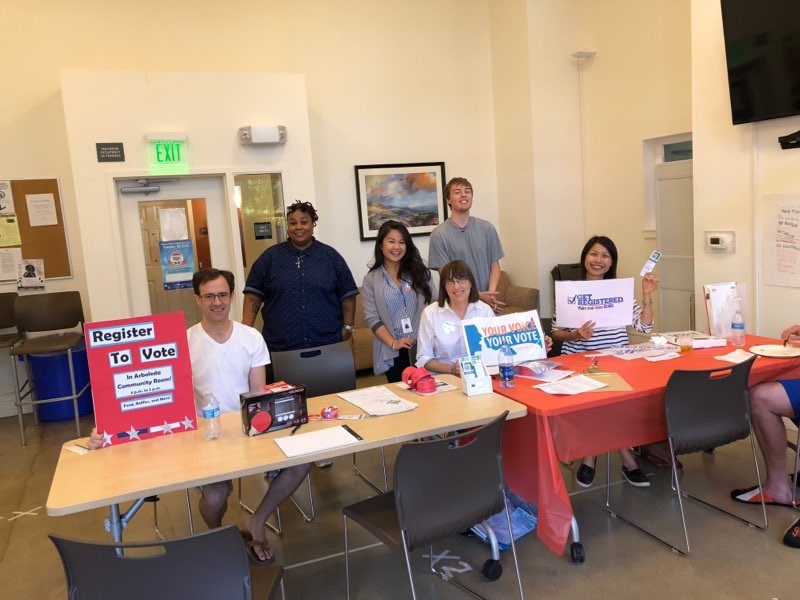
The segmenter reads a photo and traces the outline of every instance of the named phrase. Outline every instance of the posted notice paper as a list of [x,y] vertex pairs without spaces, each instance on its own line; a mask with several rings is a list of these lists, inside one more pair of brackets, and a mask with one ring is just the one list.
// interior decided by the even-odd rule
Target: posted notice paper
[[628,326],[632,324],[634,295],[633,294],[634,278],[590,281],[555,281],[555,287],[557,326],[564,328],[578,328],[588,321],[594,321],[597,328]]

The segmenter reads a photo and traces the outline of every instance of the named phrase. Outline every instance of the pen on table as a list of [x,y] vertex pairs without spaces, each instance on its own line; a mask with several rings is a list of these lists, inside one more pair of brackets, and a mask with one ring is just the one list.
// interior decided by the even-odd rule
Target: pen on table
[[347,425],[342,425],[342,428],[355,437],[358,441],[363,441],[363,438],[358,434],[350,427]]
[[299,423],[292,429],[289,435],[291,436],[295,434],[299,429],[301,427],[302,423]]

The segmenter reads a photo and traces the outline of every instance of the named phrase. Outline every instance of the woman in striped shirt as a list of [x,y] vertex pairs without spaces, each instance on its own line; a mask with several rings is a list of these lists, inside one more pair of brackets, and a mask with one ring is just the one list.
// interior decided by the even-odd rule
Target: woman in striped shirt
[[[588,321],[576,329],[558,328],[555,313],[552,339],[563,342],[561,354],[568,354],[600,350],[629,343],[626,327],[599,328],[595,329],[595,322]],[[581,254],[581,274],[583,280],[616,279],[618,252],[613,241],[606,236],[594,236],[585,245]],[[640,333],[649,333],[652,329],[654,318],[652,306],[652,294],[658,287],[658,279],[649,274],[642,277],[642,306],[634,301],[633,314],[633,328]],[[648,487],[650,483],[646,476],[639,467],[630,449],[620,449],[623,464],[622,471],[623,477],[631,484],[638,487]],[[588,487],[592,484],[595,474],[595,457],[591,456],[584,459],[576,475],[577,483],[583,487]]]

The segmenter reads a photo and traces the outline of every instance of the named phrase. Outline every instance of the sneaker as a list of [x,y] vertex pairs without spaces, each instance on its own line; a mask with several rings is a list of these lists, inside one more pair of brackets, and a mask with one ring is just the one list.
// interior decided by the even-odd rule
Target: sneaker
[[783,538],[783,543],[788,546],[794,548],[800,548],[800,519],[799,519],[789,527],[786,532]]
[[594,480],[595,476],[595,468],[594,468],[582,463],[579,468],[576,474],[576,482],[582,487],[587,488],[591,486]]
[[628,483],[636,487],[649,487],[651,484],[647,477],[641,469],[637,467],[637,468],[630,470],[623,466],[622,469],[622,475]]
[[326,468],[331,466],[332,464],[332,460],[330,459],[323,459],[325,460],[320,460],[315,462],[316,467],[319,468]]

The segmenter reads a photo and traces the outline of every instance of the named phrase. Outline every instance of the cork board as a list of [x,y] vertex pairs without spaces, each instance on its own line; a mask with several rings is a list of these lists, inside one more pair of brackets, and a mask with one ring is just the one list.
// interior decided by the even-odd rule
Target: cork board
[[[22,255],[23,259],[43,259],[46,279],[72,276],[69,252],[63,215],[63,208],[57,179],[36,179],[32,180],[10,180],[19,229]],[[26,196],[32,194],[53,194],[57,223],[52,225],[31,226]]]

